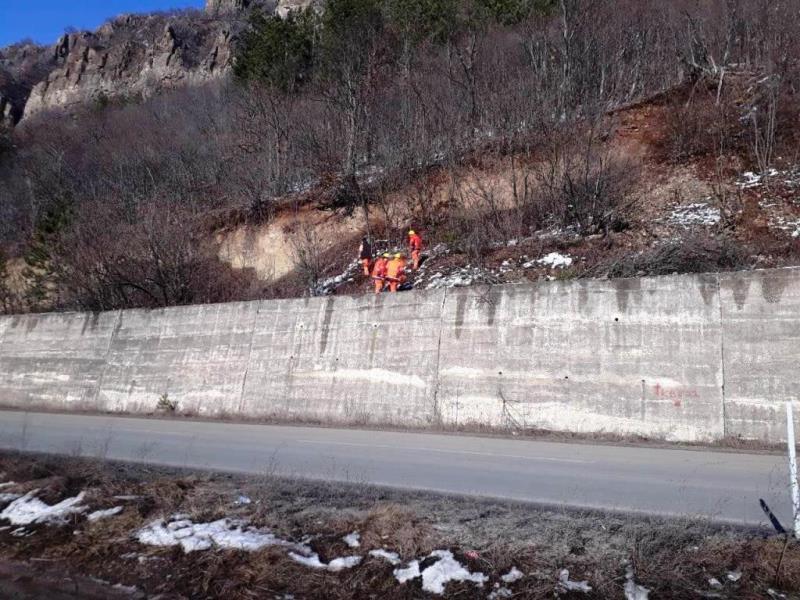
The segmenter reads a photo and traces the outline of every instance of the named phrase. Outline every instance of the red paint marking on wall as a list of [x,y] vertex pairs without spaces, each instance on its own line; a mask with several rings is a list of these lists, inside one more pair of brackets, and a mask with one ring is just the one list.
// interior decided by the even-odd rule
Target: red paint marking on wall
[[672,399],[674,407],[681,407],[684,400],[689,399],[699,399],[700,395],[696,389],[687,387],[681,387],[667,388],[659,384],[654,385],[655,397],[661,398]]

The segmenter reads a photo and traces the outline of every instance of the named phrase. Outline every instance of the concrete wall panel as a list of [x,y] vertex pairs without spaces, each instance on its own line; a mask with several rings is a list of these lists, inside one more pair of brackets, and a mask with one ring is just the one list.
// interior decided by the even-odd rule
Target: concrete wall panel
[[101,384],[100,397],[104,406],[111,411],[154,412],[161,395],[167,394],[169,399],[177,402],[179,410],[208,415],[239,412],[253,329],[259,302],[191,306],[153,311],[141,310],[124,311],[108,356],[108,364]]
[[411,294],[352,297],[335,297],[279,301],[263,303],[257,320],[244,398],[244,410],[249,414],[332,422],[426,425],[435,421],[434,403],[440,318],[444,292],[420,293]]
[[2,343],[0,347],[0,401],[5,406],[93,409],[102,407],[97,403],[97,388],[103,372],[112,336],[120,318],[120,312],[100,313],[31,314],[9,317],[2,320]]
[[720,284],[724,334],[725,408],[728,436],[774,442],[786,440],[785,402],[789,400],[796,402],[796,429],[800,432],[800,331],[800,269],[779,269],[722,275]]
[[164,393],[182,410],[211,415],[234,414],[331,423],[510,427],[638,435],[682,441],[715,440],[727,435],[773,442],[785,439],[784,401],[800,397],[800,381],[796,376],[800,347],[800,268],[745,273],[551,283],[372,296],[302,299],[89,314],[24,315],[0,318],[0,405],[17,407],[152,412]]
[[565,282],[486,289],[465,288],[448,295],[443,320],[439,399],[444,423],[523,427],[566,431],[638,434],[677,440],[712,440],[722,436],[722,379],[719,350],[720,327],[716,279],[712,277],[672,277],[647,279]]

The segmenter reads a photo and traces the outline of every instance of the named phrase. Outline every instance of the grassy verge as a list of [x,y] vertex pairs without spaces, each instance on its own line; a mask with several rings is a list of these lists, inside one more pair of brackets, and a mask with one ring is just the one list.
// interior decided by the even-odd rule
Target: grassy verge
[[[795,597],[800,591],[800,545],[780,537],[693,520],[670,520],[588,512],[545,510],[511,503],[485,502],[362,486],[279,479],[267,474],[257,477],[199,473],[94,460],[0,453],[0,480],[18,482],[0,491],[22,493],[38,488],[37,497],[51,505],[83,491],[89,510],[123,506],[121,514],[91,523],[84,514],[72,514],[64,524],[29,524],[22,536],[14,526],[0,531],[0,565],[21,564],[32,572],[87,577],[137,588],[130,596],[245,599],[254,598],[426,598],[419,579],[399,584],[388,562],[367,556],[371,549],[384,549],[398,553],[404,564],[417,558],[423,568],[432,561],[424,558],[435,550],[449,550],[467,569],[489,577],[482,587],[469,582],[450,582],[445,589],[445,598],[484,598],[501,587],[517,598],[624,598],[628,572],[656,598],[722,597],[733,598]],[[216,549],[185,553],[179,547],[143,546],[133,535],[153,520],[183,512],[196,523],[225,518],[243,519],[286,540],[305,541],[323,561],[356,553],[365,557],[359,566],[336,573],[311,569],[291,560],[285,548],[273,547],[254,552]],[[568,568],[570,580],[588,582],[591,592],[566,591],[557,584],[562,570]],[[509,585],[500,578],[515,566],[525,577]],[[342,538],[355,530],[360,534],[360,548],[349,548]],[[8,579],[7,570],[0,569],[0,581]],[[23,597],[46,598],[42,593]]]

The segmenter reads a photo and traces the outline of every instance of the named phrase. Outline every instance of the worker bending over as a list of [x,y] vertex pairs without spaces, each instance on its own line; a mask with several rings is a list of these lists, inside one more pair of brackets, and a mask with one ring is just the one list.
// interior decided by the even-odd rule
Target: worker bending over
[[406,263],[404,256],[399,253],[387,264],[386,279],[389,283],[390,292],[397,292],[399,286],[406,281],[406,277],[405,273]]
[[411,229],[408,234],[410,255],[411,255],[413,266],[413,270],[417,271],[419,268],[423,244],[421,236]]
[[372,273],[372,277],[374,284],[375,294],[381,293],[386,286],[387,268],[390,256],[388,253],[384,253],[382,256],[378,257],[373,266]]
[[368,238],[363,236],[359,249],[359,258],[362,264],[364,276],[366,277],[370,277],[370,271],[372,259],[372,248]]

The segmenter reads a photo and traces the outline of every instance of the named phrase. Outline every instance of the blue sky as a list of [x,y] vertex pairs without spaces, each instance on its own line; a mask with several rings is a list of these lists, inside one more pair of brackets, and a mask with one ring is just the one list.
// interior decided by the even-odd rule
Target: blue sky
[[176,8],[199,7],[204,6],[204,0],[79,0],[75,1],[63,0],[0,0],[0,48],[29,37],[39,43],[48,45],[54,43],[67,27],[72,27],[82,30],[94,30],[109,18],[122,13],[147,12]]

